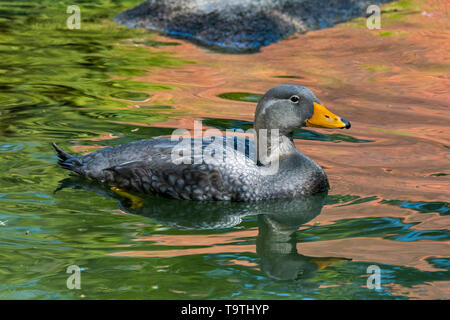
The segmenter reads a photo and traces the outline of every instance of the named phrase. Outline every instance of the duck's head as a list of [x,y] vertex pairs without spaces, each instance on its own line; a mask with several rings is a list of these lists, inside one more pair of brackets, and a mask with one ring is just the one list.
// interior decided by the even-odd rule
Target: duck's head
[[259,102],[255,114],[255,121],[254,121],[256,133],[261,129],[279,129],[279,134],[290,137],[296,129],[304,126],[326,128],[350,128],[350,122],[334,114],[326,109],[315,96],[312,91],[305,87],[293,85],[281,85],[271,89],[265,93]]

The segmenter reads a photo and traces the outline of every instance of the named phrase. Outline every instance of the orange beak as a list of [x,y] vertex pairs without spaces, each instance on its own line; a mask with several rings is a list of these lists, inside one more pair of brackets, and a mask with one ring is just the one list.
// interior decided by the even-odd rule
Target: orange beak
[[314,102],[314,113],[312,117],[306,121],[306,126],[310,127],[329,128],[339,128],[343,129],[344,128],[349,129],[351,126],[350,122],[334,114],[327,109],[322,105]]

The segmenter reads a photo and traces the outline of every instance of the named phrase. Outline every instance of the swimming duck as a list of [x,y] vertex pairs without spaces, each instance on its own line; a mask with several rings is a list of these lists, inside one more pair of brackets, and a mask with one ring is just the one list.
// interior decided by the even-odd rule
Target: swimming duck
[[292,85],[281,85],[268,90],[260,100],[255,111],[254,125],[255,139],[239,136],[213,136],[202,138],[159,138],[142,140],[105,148],[83,156],[74,156],[63,151],[53,142],[52,144],[60,159],[58,163],[64,168],[89,178],[121,189],[160,195],[176,199],[209,200],[254,201],[272,199],[293,198],[300,195],[311,195],[328,189],[329,185],[326,175],[320,166],[297,150],[293,141],[293,132],[302,126],[329,128],[350,128],[350,123],[327,110],[307,87]]

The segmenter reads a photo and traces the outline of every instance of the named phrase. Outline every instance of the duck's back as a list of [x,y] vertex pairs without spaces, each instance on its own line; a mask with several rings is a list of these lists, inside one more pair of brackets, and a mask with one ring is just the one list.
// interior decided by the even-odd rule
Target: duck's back
[[[74,157],[64,153],[56,147],[60,157],[68,159],[59,162],[62,166],[94,180],[105,182],[124,189],[153,194],[157,194],[177,199],[250,201],[280,198],[289,198],[299,194],[309,194],[323,190],[325,185],[318,166],[308,158],[300,154],[295,162],[291,163],[287,161],[278,168],[280,172],[268,174],[266,169],[257,165],[255,144],[251,139],[232,136],[218,136],[175,141],[165,138],[142,140],[105,148],[81,157]],[[315,175],[311,169],[317,170],[319,181]],[[311,177],[317,180],[311,182]]]
[[252,140],[239,137],[225,137],[220,136],[201,139],[185,139],[180,142],[165,138],[142,140],[105,148],[81,157],[74,157],[64,162],[66,168],[95,180],[108,183],[124,189],[130,189],[135,191],[161,195],[179,199],[212,200],[231,200],[240,201],[257,200],[259,181],[259,170],[254,157],[254,144]]

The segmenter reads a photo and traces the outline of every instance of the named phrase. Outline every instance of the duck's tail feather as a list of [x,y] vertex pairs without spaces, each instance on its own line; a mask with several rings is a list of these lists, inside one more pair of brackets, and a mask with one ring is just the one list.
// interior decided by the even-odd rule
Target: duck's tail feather
[[53,141],[52,145],[56,151],[58,156],[60,160],[58,162],[59,165],[64,168],[75,172],[80,173],[80,170],[79,170],[83,163],[81,159],[79,157],[72,155],[69,154],[60,149]]

